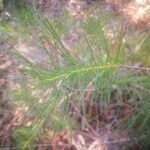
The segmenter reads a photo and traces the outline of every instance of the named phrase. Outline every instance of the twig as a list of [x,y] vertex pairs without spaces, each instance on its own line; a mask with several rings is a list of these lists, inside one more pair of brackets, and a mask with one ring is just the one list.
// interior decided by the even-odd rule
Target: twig
[[133,66],[123,65],[121,66],[128,69],[134,69],[145,70],[150,71],[150,68],[146,67]]
[[147,135],[144,135],[138,138],[128,138],[114,141],[107,141],[103,143],[107,145],[112,144],[118,144],[125,143],[132,140],[137,141],[138,141],[145,138],[149,136],[150,135],[145,136]]

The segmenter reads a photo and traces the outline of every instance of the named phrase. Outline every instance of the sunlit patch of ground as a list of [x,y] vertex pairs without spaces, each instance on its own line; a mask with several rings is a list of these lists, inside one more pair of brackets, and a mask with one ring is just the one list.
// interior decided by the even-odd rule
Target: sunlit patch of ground
[[150,21],[149,23],[150,17],[150,7],[149,0],[128,0],[124,1],[116,0],[105,0],[105,3],[111,7],[115,11],[117,15],[123,15],[126,20],[130,25],[135,27],[139,29],[145,30],[149,29],[150,25]]
[[150,5],[148,0],[136,0],[130,3],[126,6],[123,9],[124,16],[125,14],[128,18],[129,16],[129,22],[130,20],[131,24],[133,24],[141,28],[141,27],[145,28],[149,28],[150,26],[150,21],[149,23],[150,17]]

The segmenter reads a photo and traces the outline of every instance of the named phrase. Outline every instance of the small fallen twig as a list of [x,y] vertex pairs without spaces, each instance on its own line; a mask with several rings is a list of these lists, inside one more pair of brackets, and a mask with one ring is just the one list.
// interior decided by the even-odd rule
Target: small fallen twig
[[150,71],[150,68],[146,67],[134,66],[122,65],[123,68],[132,69],[145,70]]

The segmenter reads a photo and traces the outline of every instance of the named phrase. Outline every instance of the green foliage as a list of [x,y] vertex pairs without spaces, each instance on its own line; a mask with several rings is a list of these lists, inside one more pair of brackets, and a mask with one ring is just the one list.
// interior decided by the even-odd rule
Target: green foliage
[[[91,102],[94,98],[98,98],[98,102],[107,104],[112,102],[111,95],[113,84],[120,90],[124,88],[132,91],[132,96],[131,101],[132,103],[136,102],[136,98],[140,97],[143,102],[142,107],[136,111],[135,115],[133,115],[135,122],[139,119],[135,117],[138,113],[142,116],[143,127],[149,123],[149,107],[147,99],[147,92],[139,92],[139,90],[135,90],[137,85],[142,85],[148,81],[149,77],[148,75],[139,76],[130,71],[126,65],[129,61],[127,56],[125,54],[125,46],[123,42],[124,36],[123,32],[124,28],[123,26],[120,31],[118,31],[113,38],[114,47],[111,46],[111,42],[104,30],[107,26],[107,20],[105,20],[105,16],[100,18],[96,18],[92,17],[87,19],[83,24],[84,32],[76,43],[76,56],[73,52],[66,49],[61,40],[62,35],[68,32],[66,22],[65,20],[50,20],[47,18],[41,18],[39,14],[35,14],[25,9],[21,9],[19,16],[15,18],[16,30],[11,32],[16,32],[17,36],[22,37],[21,38],[45,53],[49,56],[49,60],[45,63],[45,67],[38,65],[22,54],[18,51],[14,50],[11,52],[18,61],[18,63],[22,63],[24,67],[20,75],[23,77],[22,86],[20,90],[15,91],[12,95],[14,98],[23,101],[29,108],[29,112],[34,115],[35,118],[31,128],[25,128],[17,129],[14,136],[19,148],[26,148],[31,145],[32,145],[44,127],[49,127],[54,130],[65,128],[68,128],[70,121],[67,116],[70,103],[72,99],[69,95],[78,90],[79,92],[79,99],[76,99],[84,109],[84,100],[85,102],[84,94],[90,83],[92,83],[92,88],[96,91],[90,100]],[[118,93],[116,102],[123,102],[121,95]],[[36,43],[32,38],[36,36]],[[133,120],[129,120],[130,124],[134,121]],[[122,72],[124,68],[126,72]],[[29,32],[28,36],[25,34]],[[74,126],[74,123],[70,124]]]
[[0,0],[0,12],[3,8],[3,0]]
[[150,39],[150,35],[149,35],[147,36],[146,36],[142,42],[142,43],[138,51],[135,55],[134,59],[138,60],[140,62],[145,65],[150,66],[150,43],[149,45]]
[[32,135],[33,137],[32,130],[32,129],[28,127],[19,127],[15,130],[15,134],[13,135],[14,143],[18,146],[16,148],[20,150],[31,149],[33,148],[31,144],[26,142],[30,139],[31,139]]

